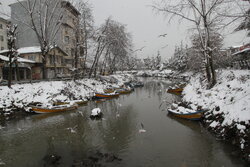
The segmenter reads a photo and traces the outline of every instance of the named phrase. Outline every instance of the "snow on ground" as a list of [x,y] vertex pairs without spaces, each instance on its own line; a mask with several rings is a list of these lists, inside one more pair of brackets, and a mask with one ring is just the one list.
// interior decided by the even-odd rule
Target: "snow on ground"
[[165,78],[180,79],[187,78],[188,80],[189,76],[193,73],[189,72],[182,73],[168,69],[163,69],[165,70],[145,70],[139,71],[134,75],[141,77],[158,77]]
[[[239,132],[244,134],[246,130],[246,125],[250,124],[250,70],[223,70],[217,72],[217,84],[211,89],[206,89],[205,83],[200,80],[200,75],[195,75],[197,76],[191,78],[190,83],[184,88],[183,95],[183,101],[185,101],[194,104],[192,108],[196,109],[197,106],[201,106],[204,109],[208,109],[209,115],[215,116],[218,115],[222,115],[223,119],[219,121],[217,120],[211,121],[210,127],[214,128],[218,126],[224,127],[228,127],[232,126],[237,128]],[[245,146],[241,144],[241,149]]]
[[[0,110],[2,110],[6,113],[12,112],[12,109],[22,109],[29,110],[29,105],[33,103],[37,103],[37,102],[48,105],[48,104],[52,104],[57,101],[83,100],[94,95],[95,92],[103,92],[103,89],[114,86],[114,87],[118,87],[122,85],[126,82],[132,79],[132,75],[125,74],[121,75],[116,75],[106,76],[107,81],[100,77],[97,79],[85,79],[77,80],[76,82],[72,81],[57,81],[43,82],[27,84],[20,84],[12,85],[12,88],[10,89],[6,86],[0,86]],[[112,82],[110,82],[110,78],[112,78]]]

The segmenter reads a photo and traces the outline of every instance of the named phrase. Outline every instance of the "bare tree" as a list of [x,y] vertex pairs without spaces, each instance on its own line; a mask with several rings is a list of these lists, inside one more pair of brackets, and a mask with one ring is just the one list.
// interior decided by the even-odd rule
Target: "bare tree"
[[[94,73],[94,76],[96,76],[100,58],[101,58],[102,53],[105,53],[103,60],[104,61],[102,66],[109,67],[108,71],[109,73],[113,73],[116,69],[117,62],[128,54],[128,51],[131,46],[131,38],[130,34],[126,32],[126,27],[122,24],[109,18],[106,21],[97,32],[95,36],[96,41],[97,45],[95,52],[94,61],[90,70],[89,77]],[[103,73],[106,69],[101,68]]]
[[[235,30],[237,31],[245,29],[249,31],[250,30],[250,8],[248,8],[247,11],[242,10],[241,9],[242,13],[240,16],[236,16],[236,17],[243,18],[243,19],[240,24]],[[244,0],[247,1],[250,3],[250,0]],[[248,34],[248,36],[250,36],[250,32]]]
[[92,12],[92,7],[90,3],[89,2],[79,1],[77,2],[73,3],[76,8],[81,14],[80,18],[79,19],[78,30],[78,34],[76,34],[79,40],[77,42],[77,44],[76,44],[79,56],[83,58],[84,61],[83,64],[81,64],[83,68],[83,70],[86,70],[86,61],[88,57],[89,40],[93,37],[94,33],[94,20]]
[[62,22],[61,22],[63,18],[61,4],[62,0],[29,0],[23,1],[17,0],[20,6],[21,7],[26,11],[27,17],[30,19],[23,19],[18,17],[20,16],[15,16],[11,18],[14,19],[14,20],[20,22],[28,27],[34,31],[41,48],[42,62],[43,78],[46,79],[47,77],[47,68],[46,70],[47,55],[51,48],[58,32],[60,28]]
[[179,0],[175,1],[163,1],[154,5],[153,4],[153,9],[157,11],[157,12],[161,12],[170,17],[170,20],[176,16],[193,24],[199,36],[199,40],[201,48],[200,49],[203,55],[205,68],[206,76],[208,83],[208,85],[211,89],[216,83],[216,76],[213,59],[214,59],[213,50],[216,49],[212,47],[211,40],[211,31],[218,28],[222,25],[224,17],[225,16],[218,14],[226,11],[221,11],[226,3],[230,3],[226,0]]
[[8,87],[11,88],[12,76],[13,78],[12,73],[13,73],[12,66],[14,62],[15,64],[15,61],[17,65],[17,58],[17,57],[15,45],[16,36],[16,32],[17,26],[15,25],[8,25],[8,30],[7,34],[8,40],[8,48],[9,50],[8,55],[9,59],[8,64],[9,62],[8,80]]

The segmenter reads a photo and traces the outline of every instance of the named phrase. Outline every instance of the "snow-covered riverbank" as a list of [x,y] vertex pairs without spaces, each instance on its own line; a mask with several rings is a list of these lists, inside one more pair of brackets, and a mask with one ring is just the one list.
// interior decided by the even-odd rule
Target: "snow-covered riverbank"
[[245,155],[247,159],[250,159],[250,148],[249,143],[250,129],[250,70],[222,70],[217,73],[218,80],[216,85],[211,89],[206,89],[206,82],[203,82],[200,75],[196,75],[195,77],[192,77],[188,85],[184,88],[183,95],[183,101],[187,102],[192,104],[190,106],[194,109],[199,106],[203,108],[208,110],[205,115],[204,123],[214,132],[219,136],[225,139],[229,139],[240,148],[243,152],[247,152]]
[[118,74],[120,75],[102,76],[97,79],[83,79],[75,81],[57,81],[43,82],[27,84],[19,84],[13,85],[11,89],[6,86],[0,86],[0,114],[7,115],[12,113],[17,110],[24,110],[29,111],[29,105],[33,103],[52,104],[57,101],[83,100],[89,98],[93,96],[95,92],[103,92],[103,89],[110,87],[117,87],[121,86],[125,82],[127,82],[133,79],[132,75],[128,74]]

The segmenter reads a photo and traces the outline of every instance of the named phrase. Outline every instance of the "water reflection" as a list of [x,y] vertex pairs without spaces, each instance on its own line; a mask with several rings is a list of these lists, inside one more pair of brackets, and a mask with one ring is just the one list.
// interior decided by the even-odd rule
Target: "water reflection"
[[[198,123],[169,117],[164,109],[167,105],[160,107],[162,100],[169,102],[178,101],[180,97],[166,93],[166,89],[174,83],[161,79],[144,79],[145,87],[136,89],[132,94],[123,95],[116,99],[111,99],[99,102],[94,101],[89,103],[88,106],[82,106],[76,111],[43,115],[32,115],[21,120],[11,121],[4,125],[6,127],[0,129],[0,158],[8,167],[23,166],[28,166],[37,167],[45,165],[46,156],[51,155],[56,155],[60,158],[58,166],[71,166],[75,161],[79,162],[98,151],[105,153],[113,153],[124,159],[120,162],[103,164],[106,166],[144,166],[198,167],[212,167],[216,166],[237,167],[247,166],[242,161],[230,155],[232,149],[230,146],[220,143],[204,129]],[[103,120],[91,120],[89,117],[92,109],[97,107],[100,108],[104,115]],[[142,122],[145,125],[146,133],[138,133]]]

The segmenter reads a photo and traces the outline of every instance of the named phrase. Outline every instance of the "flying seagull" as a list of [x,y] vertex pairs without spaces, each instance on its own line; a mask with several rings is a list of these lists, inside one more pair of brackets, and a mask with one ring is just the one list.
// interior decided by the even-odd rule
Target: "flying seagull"
[[169,45],[166,45],[162,47],[160,48],[163,49],[167,47]]
[[141,129],[139,129],[139,133],[145,133],[146,131],[144,128],[144,126],[142,122],[141,125]]
[[139,51],[141,51],[147,46],[143,46],[142,48],[134,50],[132,53]]
[[162,34],[157,37],[166,37],[168,35],[166,34]]

